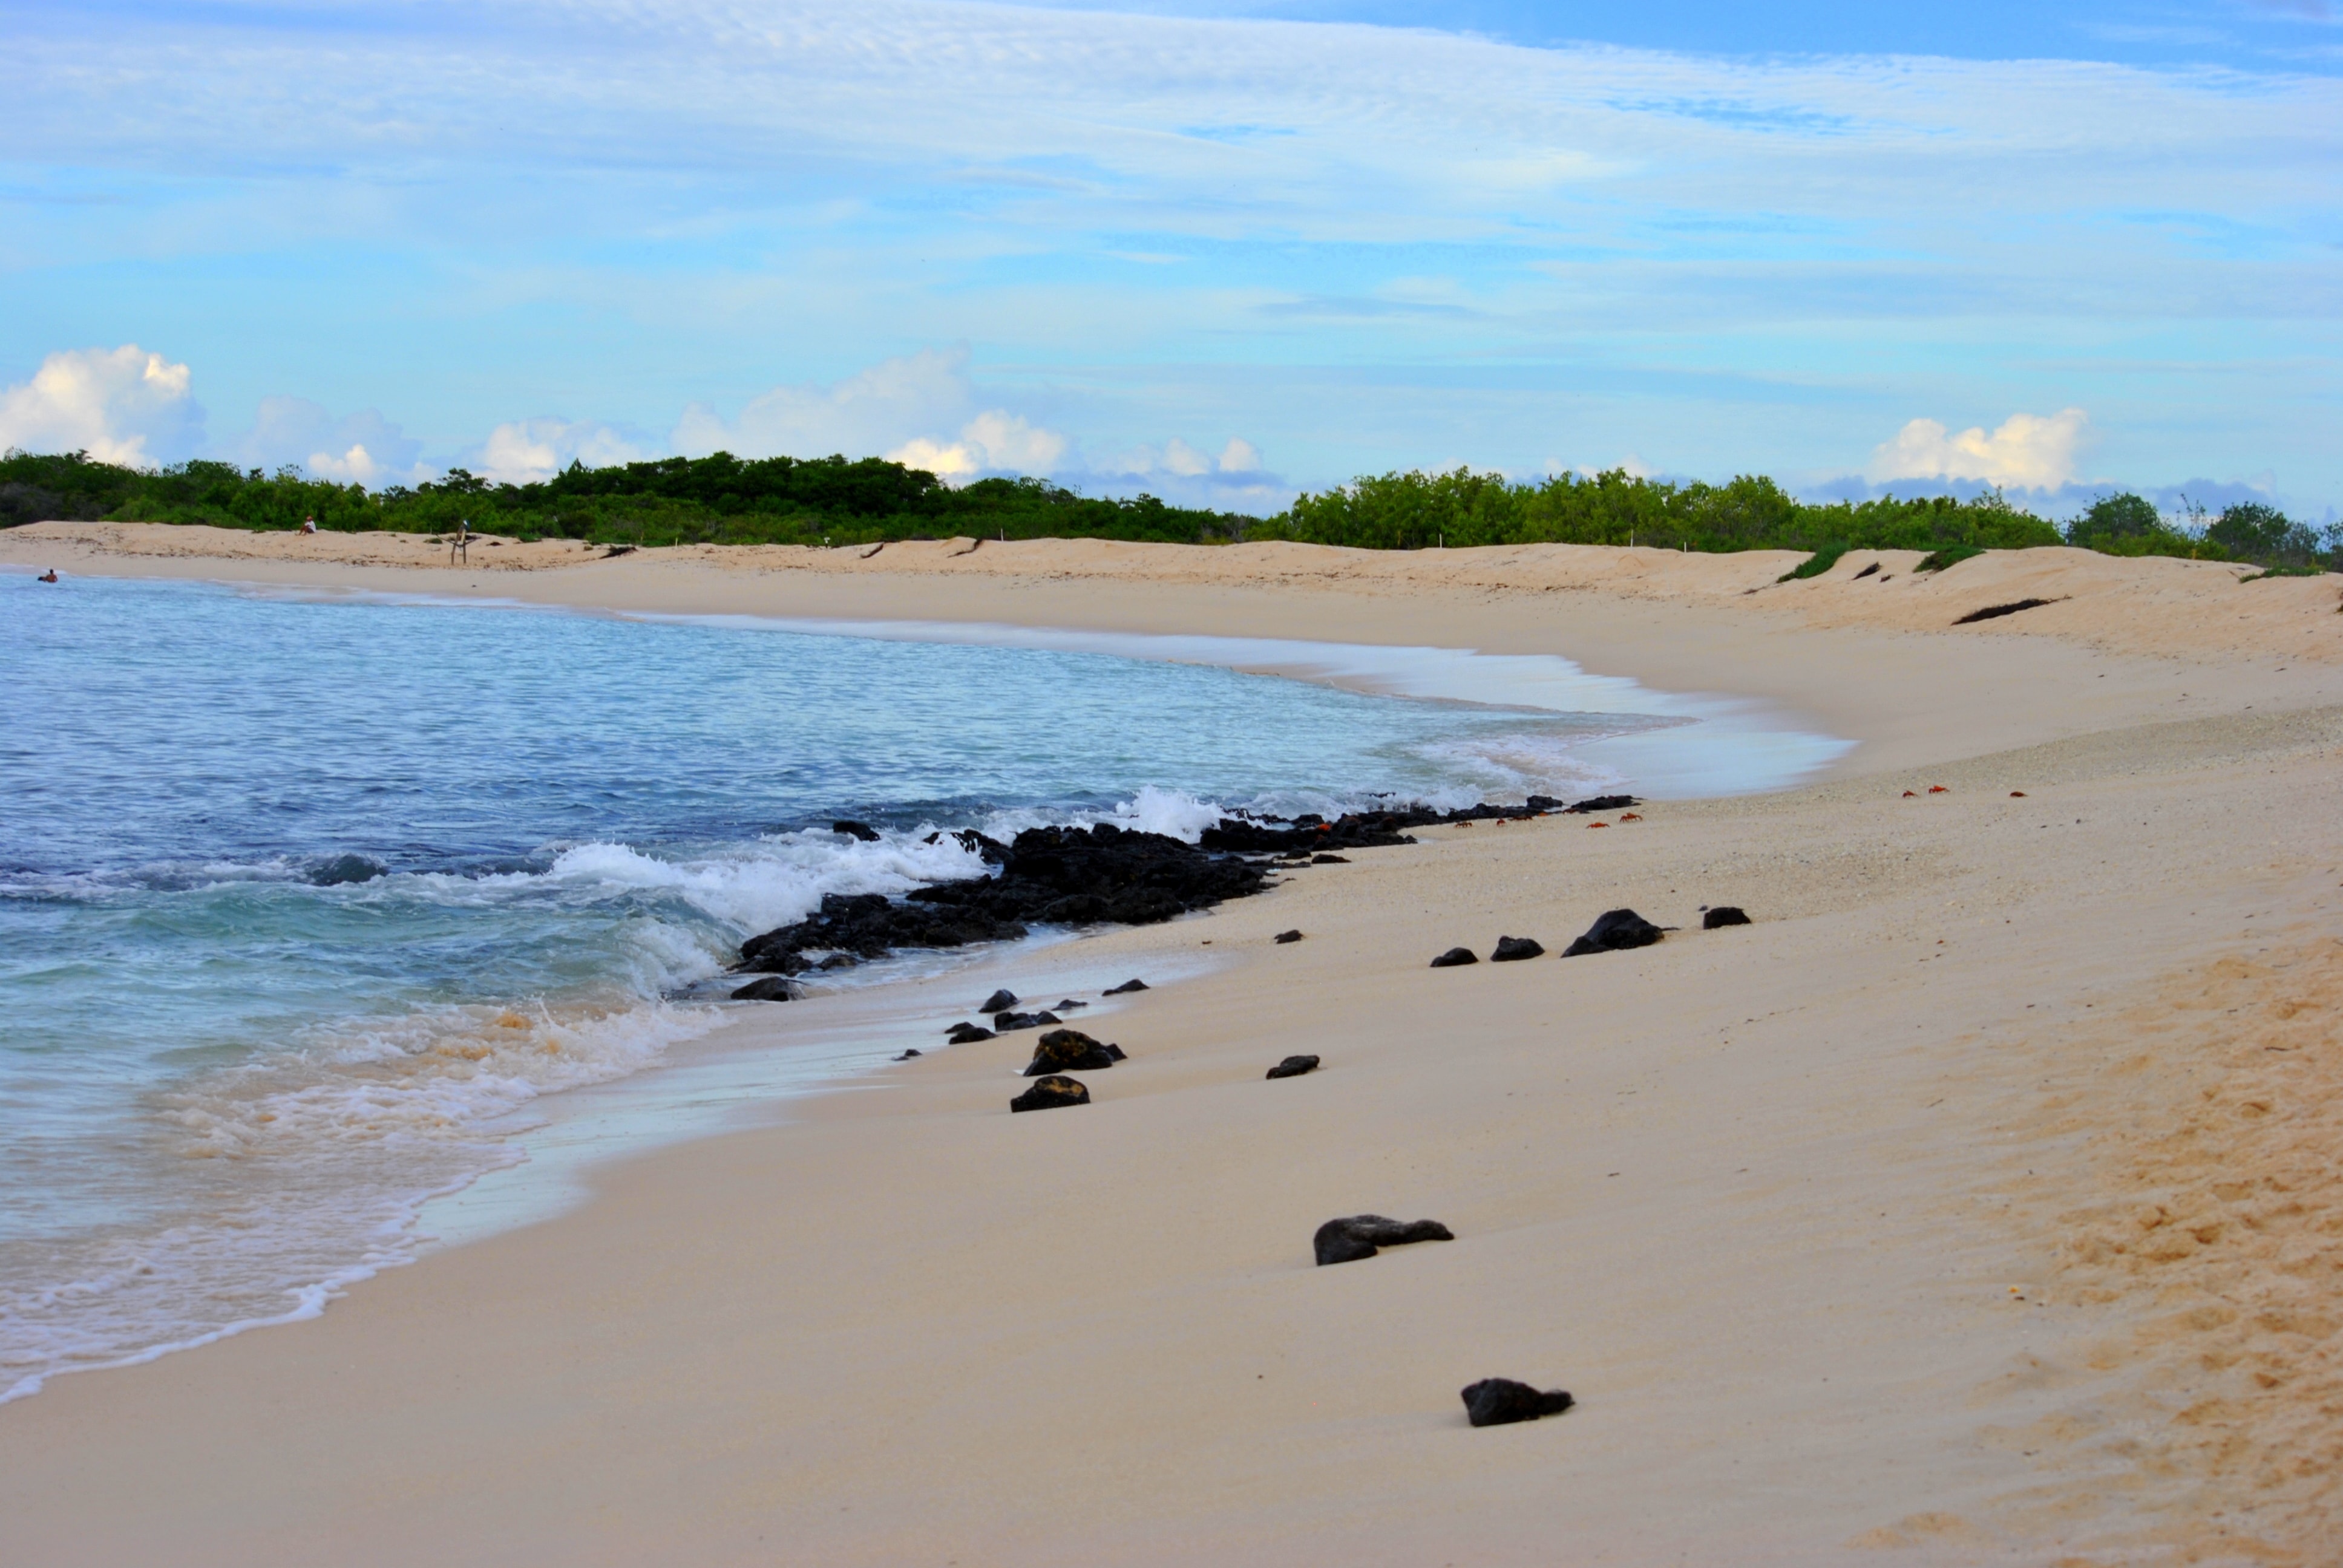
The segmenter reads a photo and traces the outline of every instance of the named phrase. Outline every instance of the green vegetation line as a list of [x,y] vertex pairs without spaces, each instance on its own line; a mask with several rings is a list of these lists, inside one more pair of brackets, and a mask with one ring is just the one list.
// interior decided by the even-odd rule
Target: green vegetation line
[[1809,555],[1787,578],[1816,577],[1850,549],[1910,548],[1929,553],[1920,570],[1940,569],[1977,552],[2070,543],[2120,556],[2157,555],[2251,562],[2281,573],[2343,567],[2343,526],[2320,532],[2250,502],[2176,525],[2137,495],[2107,496],[2063,529],[1990,492],[1968,500],[1935,497],[1816,504],[1798,501],[1766,477],[1680,484],[1612,472],[1523,481],[1472,471],[1390,473],[1297,498],[1286,512],[1270,518],[1169,505],[1153,497],[1095,498],[1042,479],[987,478],[953,487],[930,472],[880,459],[674,457],[590,470],[578,464],[538,484],[493,484],[459,468],[435,482],[376,489],[199,459],[153,470],[126,467],[73,455],[11,453],[0,458],[0,527],[44,519],[145,521],[285,531],[313,518],[321,530],[443,533],[467,521],[477,533],[652,546],[705,543],[866,544],[918,538],[1082,538],[1192,543],[1286,539],[1380,550],[1558,542],[1721,552],[1791,548]]

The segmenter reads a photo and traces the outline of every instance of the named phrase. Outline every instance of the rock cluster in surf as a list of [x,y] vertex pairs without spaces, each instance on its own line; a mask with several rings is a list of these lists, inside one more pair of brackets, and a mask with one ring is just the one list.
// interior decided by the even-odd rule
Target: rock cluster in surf
[[[1558,810],[1583,812],[1634,803],[1631,797],[1604,797],[1564,807],[1551,797],[1534,796],[1522,807],[1483,805],[1444,812],[1419,806],[1348,814],[1330,821],[1321,817],[1222,819],[1192,845],[1170,837],[1111,825],[1031,828],[1005,844],[970,829],[951,835],[998,873],[921,887],[899,900],[883,894],[828,894],[809,917],[744,941],[737,970],[789,975],[844,960],[870,960],[902,948],[946,948],[1024,937],[1031,924],[1150,924],[1263,890],[1272,869],[1332,851],[1413,843],[1406,829],[1439,824],[1530,818]],[[866,824],[840,822],[835,829],[859,838]]]

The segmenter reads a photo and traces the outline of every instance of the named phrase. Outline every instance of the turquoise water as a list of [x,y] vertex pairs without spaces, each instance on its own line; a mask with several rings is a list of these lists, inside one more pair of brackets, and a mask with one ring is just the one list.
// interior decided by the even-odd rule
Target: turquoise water
[[[14,717],[0,743],[0,1391],[312,1309],[340,1283],[407,1255],[417,1201],[510,1161],[513,1119],[543,1095],[639,1071],[724,1017],[721,971],[742,936],[801,916],[827,891],[897,891],[983,869],[936,829],[1107,818],[1190,837],[1227,808],[1336,810],[1386,793],[1451,803],[1634,785],[1594,754],[1684,724],[1664,701],[1599,713],[1394,699],[1216,667],[1070,648],[797,633],[772,624],[628,619],[500,606],[284,596],[208,585],[76,579],[55,586],[0,574],[0,647]],[[877,844],[829,831],[841,815],[879,826]],[[886,965],[832,983],[883,981]]]

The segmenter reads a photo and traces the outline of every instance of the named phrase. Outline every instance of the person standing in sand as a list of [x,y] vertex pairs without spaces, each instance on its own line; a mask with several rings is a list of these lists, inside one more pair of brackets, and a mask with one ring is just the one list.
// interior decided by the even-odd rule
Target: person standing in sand
[[458,530],[451,540],[450,563],[454,565],[459,555],[468,564],[469,537],[468,519],[461,519]]

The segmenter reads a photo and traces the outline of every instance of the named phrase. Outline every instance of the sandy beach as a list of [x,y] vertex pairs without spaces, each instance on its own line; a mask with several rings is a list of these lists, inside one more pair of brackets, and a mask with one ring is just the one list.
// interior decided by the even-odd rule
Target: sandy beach
[[[463,567],[423,538],[50,523],[0,533],[0,568],[216,579],[315,590],[474,596],[585,609],[1001,624],[1553,653],[1661,689],[1744,698],[1859,744],[1816,782],[1775,794],[1424,831],[1196,918],[1085,939],[1084,963],[1136,975],[1211,970],[1130,999],[1100,1022],[1131,1054],[1066,1114],[1008,1115],[1031,1035],[954,1047],[789,1109],[786,1123],[678,1145],[600,1168],[591,1202],[366,1282],[316,1321],[255,1332],[137,1367],[70,1376],[0,1410],[0,1560],[9,1563],[2326,1563],[2343,1523],[2343,614],[2335,577],[2240,582],[2247,568],[2035,549],[1917,575],[1913,553],[1854,551],[1815,580],[1776,582],[1800,558],[1550,547],[1383,555],[1308,547],[941,541],[858,550],[694,548],[606,558],[569,542],[476,541]],[[1558,951],[1604,910],[1625,906],[1676,930],[1641,951],[1431,970],[1433,954],[1521,934]],[[1309,1243],[1322,1221],[1363,1212],[1443,1221],[1457,1238],[1318,1269]],[[1572,1390],[1577,1409],[1526,1425],[1469,1429],[1457,1390],[1488,1375]],[[1007,960],[922,984],[934,1034],[1021,970]],[[821,1030],[848,1004],[830,998],[750,1013],[729,1034]],[[1267,1067],[1297,1051],[1323,1057],[1311,1076],[1264,1082]],[[1701,909],[1727,903],[1755,923],[1704,932]]]

